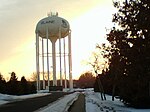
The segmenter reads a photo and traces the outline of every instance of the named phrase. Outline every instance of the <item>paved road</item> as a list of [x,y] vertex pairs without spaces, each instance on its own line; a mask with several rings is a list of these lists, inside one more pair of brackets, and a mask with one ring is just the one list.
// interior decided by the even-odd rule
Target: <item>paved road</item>
[[58,92],[54,92],[50,95],[39,97],[28,99],[27,99],[20,101],[13,102],[5,104],[0,106],[0,112],[32,112],[39,109],[40,108],[45,106],[52,102],[57,100],[59,98],[67,94],[68,93]]
[[78,98],[69,109],[69,112],[85,112],[86,108],[85,110],[85,95],[81,93]]

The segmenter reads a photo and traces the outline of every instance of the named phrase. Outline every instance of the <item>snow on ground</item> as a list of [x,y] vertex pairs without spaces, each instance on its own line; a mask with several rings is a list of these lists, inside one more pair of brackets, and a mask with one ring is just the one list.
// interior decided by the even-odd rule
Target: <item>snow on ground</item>
[[13,95],[1,94],[0,92],[0,105],[14,101],[23,100],[24,99],[37,97],[47,95],[52,93],[48,93],[48,91],[39,91],[39,92],[35,94],[25,95],[16,96],[18,95]]
[[106,96],[107,100],[103,101],[101,100],[100,93],[98,93],[90,91],[86,91],[85,93],[86,97],[86,112],[150,112],[150,109],[137,109],[126,107],[122,102],[117,99],[114,100],[116,101],[111,101],[111,96],[107,95]]
[[[103,101],[101,100],[100,93],[93,92],[93,89],[77,89],[73,91],[79,91],[72,94],[66,95],[58,100],[50,104],[49,105],[38,110],[35,112],[63,112],[67,111],[71,104],[78,98],[79,92],[83,92],[84,91],[86,102],[86,112],[150,112],[150,109],[136,109],[127,107],[121,102],[117,99],[114,100],[116,101],[111,101],[111,96],[107,95],[106,94],[107,100]],[[49,94],[51,94],[47,92],[49,91],[40,91],[36,94],[24,95],[18,96],[12,95],[0,94],[0,105],[7,103],[11,101],[16,101],[24,99],[31,98],[35,97],[42,96]],[[67,89],[66,91],[68,91]]]
[[75,93],[67,95],[60,99],[50,104],[49,105],[38,110],[35,112],[67,112],[67,111],[71,105],[72,105],[75,100],[77,100],[78,96],[79,96],[79,92],[75,92]]

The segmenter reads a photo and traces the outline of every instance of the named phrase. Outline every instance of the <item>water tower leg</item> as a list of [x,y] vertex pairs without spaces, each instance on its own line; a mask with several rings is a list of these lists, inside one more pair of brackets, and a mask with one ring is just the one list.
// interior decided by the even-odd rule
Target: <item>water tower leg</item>
[[69,57],[69,81],[70,89],[73,89],[73,85],[72,76],[72,57],[71,44],[71,31],[70,34],[68,36],[68,43]]
[[48,39],[49,41],[48,34],[48,28],[46,33],[47,43],[47,69],[48,81],[48,88],[50,86],[50,82],[49,73],[49,56],[48,51],[49,53],[48,49],[49,51],[48,46]]
[[62,66],[62,61],[61,48],[61,27],[59,30],[59,51],[60,63],[60,86],[62,86],[62,69],[61,64]]
[[43,89],[45,89],[45,80],[44,67],[44,46],[43,37],[42,40],[42,63],[43,75]]
[[52,56],[53,70],[53,86],[57,86],[56,73],[56,57],[55,46],[55,42],[52,42]]
[[39,37],[37,32],[36,35],[36,67],[37,81],[37,91],[40,90],[40,77],[39,74],[40,76],[39,71]]
[[65,81],[65,90],[67,87],[66,74],[66,58],[65,45],[65,38],[63,38],[64,48],[64,69]]

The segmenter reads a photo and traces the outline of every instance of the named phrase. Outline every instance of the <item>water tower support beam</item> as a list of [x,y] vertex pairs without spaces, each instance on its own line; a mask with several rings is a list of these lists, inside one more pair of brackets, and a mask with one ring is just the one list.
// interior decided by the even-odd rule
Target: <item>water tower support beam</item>
[[44,71],[44,46],[43,37],[42,40],[42,63],[43,75],[43,89],[45,89],[45,79],[44,74],[45,76]]
[[69,81],[70,89],[73,89],[73,85],[72,76],[72,57],[71,44],[71,32],[70,30],[68,37],[68,44],[69,58]]
[[63,38],[64,50],[64,69],[65,81],[65,90],[67,87],[66,74],[66,55],[65,48],[66,50],[65,45],[65,38]]
[[37,82],[37,91],[40,90],[40,79],[39,66],[39,37],[37,32],[36,35],[36,68]]
[[56,73],[56,56],[55,45],[55,41],[52,41],[52,56],[53,70],[53,86],[57,86]]
[[61,26],[59,29],[59,51],[60,63],[60,86],[62,86],[62,59],[61,52],[62,54],[61,49]]
[[46,31],[47,44],[47,69],[48,81],[48,88],[50,86],[50,82],[49,73],[49,58],[48,51],[49,53],[48,49],[49,51],[48,46],[49,46],[48,43],[49,38],[47,37],[49,36],[48,33],[48,27]]

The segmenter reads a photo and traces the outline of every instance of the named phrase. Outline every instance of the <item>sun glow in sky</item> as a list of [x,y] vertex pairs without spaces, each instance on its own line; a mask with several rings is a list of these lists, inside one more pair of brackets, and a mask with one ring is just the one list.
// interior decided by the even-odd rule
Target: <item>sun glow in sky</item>
[[106,42],[105,36],[106,32],[106,28],[111,28],[113,25],[111,21],[112,19],[112,15],[115,10],[113,7],[111,0],[89,0],[91,1],[83,0],[37,0],[1,0],[0,3],[0,46],[0,71],[3,76],[8,78],[10,72],[14,71],[18,77],[24,76],[29,79],[31,74],[36,71],[35,60],[35,28],[38,21],[47,16],[47,13],[51,11],[57,11],[59,14],[59,16],[69,21],[72,32],[72,45],[73,71],[72,71],[74,79],[79,77],[82,72],[89,70],[89,67],[82,64],[82,60],[88,60],[89,57],[94,49],[97,43],[102,43]]

